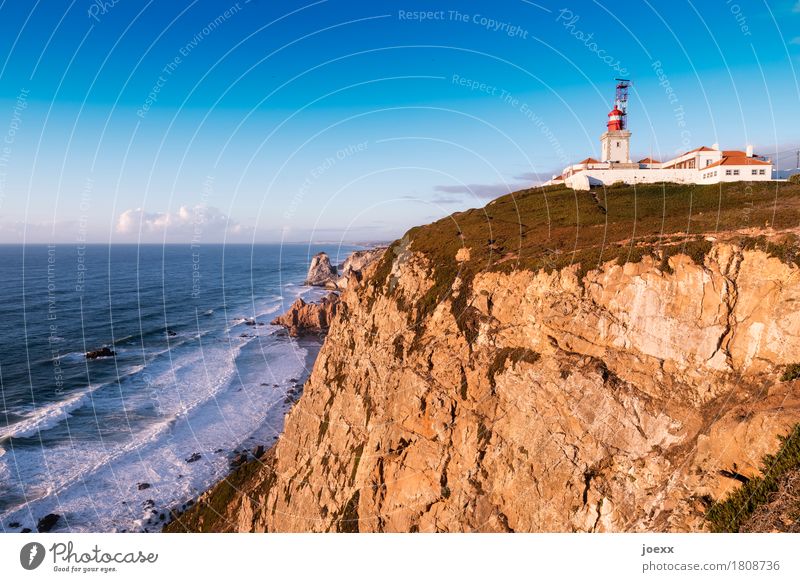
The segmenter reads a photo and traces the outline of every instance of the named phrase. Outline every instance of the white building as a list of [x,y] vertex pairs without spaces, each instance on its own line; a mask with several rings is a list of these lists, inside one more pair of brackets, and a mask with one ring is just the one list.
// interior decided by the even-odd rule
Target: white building
[[560,176],[555,176],[543,185],[563,184],[577,190],[587,190],[593,186],[610,185],[615,183],[636,184],[671,182],[686,184],[714,184],[722,182],[749,181],[767,181],[773,179],[773,164],[767,159],[753,154],[752,146],[748,146],[746,151],[730,150],[720,150],[718,146],[697,148],[664,162],[646,158],[633,163],[630,158],[630,142],[631,132],[626,129],[625,103],[619,103],[619,99],[608,116],[607,130],[601,137],[601,161],[590,158],[566,167]]

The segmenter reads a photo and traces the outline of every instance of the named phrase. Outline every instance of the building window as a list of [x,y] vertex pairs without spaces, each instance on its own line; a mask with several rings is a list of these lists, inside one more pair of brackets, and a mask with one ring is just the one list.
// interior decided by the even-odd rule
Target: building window
[[757,169],[753,169],[751,172],[752,175],[758,175],[758,171]]
[[706,162],[706,166],[710,165],[711,163],[711,159],[707,159]]
[[726,175],[731,175],[732,173],[733,172],[729,169],[727,170],[726,171]]
[[765,171],[766,170],[762,169],[758,171],[760,175],[765,175]]
[[733,170],[733,175],[738,176],[740,172],[738,169],[734,169],[736,170]]

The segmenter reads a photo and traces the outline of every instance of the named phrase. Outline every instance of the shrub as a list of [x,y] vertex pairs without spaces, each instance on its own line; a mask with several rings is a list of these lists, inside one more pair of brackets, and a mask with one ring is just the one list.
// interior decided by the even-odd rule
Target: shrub
[[713,532],[738,532],[743,523],[753,514],[758,507],[769,501],[771,495],[778,490],[782,477],[791,471],[800,467],[800,424],[797,424],[787,437],[780,437],[781,445],[776,455],[766,455],[762,460],[761,476],[753,478],[732,493],[723,501],[715,503],[707,510],[706,517]]
[[800,363],[795,363],[787,366],[781,378],[782,382],[786,382],[798,379],[800,378]]
[[788,179],[789,182],[795,184],[800,184],[800,173],[798,173],[790,176]]

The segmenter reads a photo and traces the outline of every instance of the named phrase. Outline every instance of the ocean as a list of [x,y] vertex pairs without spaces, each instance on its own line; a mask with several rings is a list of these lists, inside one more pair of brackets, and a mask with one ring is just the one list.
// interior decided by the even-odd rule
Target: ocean
[[[0,246],[0,473],[0,531],[32,530],[47,513],[61,516],[52,532],[158,531],[171,508],[179,508],[226,475],[234,452],[272,444],[282,429],[284,415],[291,405],[291,394],[306,378],[320,345],[318,339],[295,340],[268,322],[300,296],[312,301],[324,292],[302,285],[311,256],[324,249],[335,264],[341,263],[354,248],[334,245],[165,245],[85,245],[54,245]],[[116,356],[87,359],[84,353],[106,347]]]

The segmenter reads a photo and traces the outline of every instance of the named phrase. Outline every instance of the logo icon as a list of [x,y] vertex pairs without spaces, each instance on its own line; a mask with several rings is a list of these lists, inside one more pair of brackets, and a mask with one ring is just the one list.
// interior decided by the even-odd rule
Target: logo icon
[[27,570],[33,570],[40,566],[45,557],[45,548],[41,543],[35,542],[30,542],[23,546],[20,552],[20,562],[23,568]]

